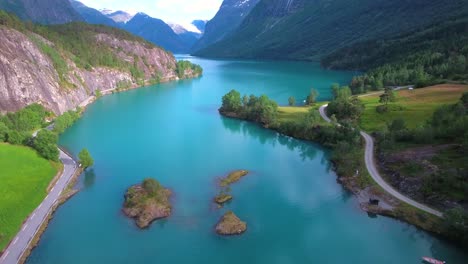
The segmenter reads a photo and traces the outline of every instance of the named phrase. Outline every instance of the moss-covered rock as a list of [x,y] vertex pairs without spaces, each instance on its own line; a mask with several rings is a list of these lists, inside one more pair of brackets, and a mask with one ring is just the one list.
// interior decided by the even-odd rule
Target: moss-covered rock
[[226,187],[233,183],[237,182],[238,181],[249,173],[247,170],[239,170],[232,172],[226,177],[221,180],[220,185],[222,187]]
[[129,217],[134,218],[138,227],[143,228],[147,227],[155,220],[170,216],[172,209],[169,199],[172,194],[170,190],[163,187],[155,179],[145,179],[142,184],[135,185],[130,187],[125,194],[125,201],[123,207],[123,212]]
[[222,205],[226,202],[232,200],[233,197],[230,195],[225,193],[221,193],[214,198],[215,203],[219,204],[217,205]]
[[228,211],[219,221],[215,229],[218,234],[223,235],[237,235],[241,234],[245,232],[247,228],[247,224],[239,219],[232,211]]

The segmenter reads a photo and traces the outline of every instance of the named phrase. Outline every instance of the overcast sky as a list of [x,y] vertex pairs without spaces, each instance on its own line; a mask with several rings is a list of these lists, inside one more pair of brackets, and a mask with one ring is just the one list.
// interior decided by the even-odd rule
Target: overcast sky
[[114,10],[122,10],[136,12],[143,12],[153,17],[162,19],[166,22],[173,22],[181,24],[186,24],[196,19],[209,20],[216,14],[223,0],[79,0],[83,3],[90,7],[97,9],[107,8]]

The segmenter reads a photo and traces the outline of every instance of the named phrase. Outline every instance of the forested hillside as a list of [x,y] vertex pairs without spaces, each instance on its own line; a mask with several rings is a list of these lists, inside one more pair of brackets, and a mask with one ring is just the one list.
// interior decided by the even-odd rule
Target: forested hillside
[[441,83],[448,80],[455,81],[468,81],[468,16],[459,16],[440,23],[434,24],[426,28],[397,36],[393,38],[381,39],[359,43],[333,53],[322,60],[322,65],[328,68],[339,69],[348,69],[368,71],[366,75],[354,78],[351,84],[354,93],[360,93],[381,88],[385,86],[412,84],[422,87],[430,84]]
[[411,1],[403,0],[359,0],[355,1],[343,0],[261,0],[245,19],[238,29],[221,41],[195,53],[197,55],[213,57],[261,58],[282,59],[317,60],[324,56],[341,48],[357,43],[374,39],[383,39],[405,33],[443,21],[449,17],[467,13],[468,7],[466,0],[415,0]]
[[43,24],[60,24],[75,21],[83,21],[83,19],[72,7],[69,0],[43,0],[39,1],[35,0],[0,0],[0,9],[10,12],[15,14],[23,20],[35,22]]

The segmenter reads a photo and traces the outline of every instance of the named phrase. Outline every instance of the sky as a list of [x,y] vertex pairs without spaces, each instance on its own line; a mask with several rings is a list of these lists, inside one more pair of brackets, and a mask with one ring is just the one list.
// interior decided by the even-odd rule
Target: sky
[[189,24],[193,20],[198,19],[209,20],[216,14],[223,0],[78,0],[88,6],[97,9],[101,9],[105,8],[113,10],[121,10],[133,12],[143,12],[153,17],[161,19],[168,23],[175,23],[183,25]]

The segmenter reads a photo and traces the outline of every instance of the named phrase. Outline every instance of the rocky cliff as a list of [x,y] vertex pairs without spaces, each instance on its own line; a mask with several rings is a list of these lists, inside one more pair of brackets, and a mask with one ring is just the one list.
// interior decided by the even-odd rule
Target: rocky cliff
[[[117,34],[96,32],[86,32],[96,41],[88,45],[98,45],[103,51],[109,51],[113,61],[119,60],[121,67],[89,66],[84,67],[78,65],[79,58],[62,48],[58,48],[56,44],[41,36],[30,31],[21,31],[8,26],[0,25],[0,112],[15,111],[34,102],[38,102],[58,115],[79,105],[100,90],[135,87],[144,83],[175,80],[179,78],[176,73],[177,64],[173,55],[153,45],[138,39],[124,39]],[[59,70],[59,61],[65,61],[65,70]],[[193,77],[192,73],[188,73],[183,77]]]
[[193,53],[194,52],[201,50],[216,42],[220,41],[230,34],[232,31],[236,30],[243,21],[260,0],[224,0],[219,10],[213,19],[212,19],[205,24],[205,30],[204,34],[200,40],[196,43],[192,49]]

